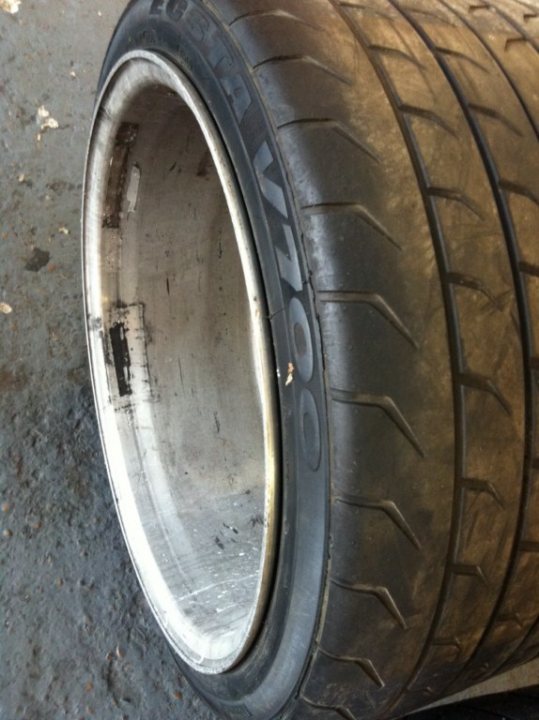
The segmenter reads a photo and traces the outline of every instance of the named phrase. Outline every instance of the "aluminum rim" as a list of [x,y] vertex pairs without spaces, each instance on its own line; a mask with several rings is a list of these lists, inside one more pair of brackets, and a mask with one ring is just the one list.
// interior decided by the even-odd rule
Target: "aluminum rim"
[[278,480],[275,379],[267,317],[254,246],[232,166],[220,136],[198,92],[179,69],[156,54],[140,51],[126,55],[110,74],[97,104],[87,159],[83,212],[83,269],[88,343],[96,406],[109,475],[124,535],[141,584],[159,623],[176,652],[197,671],[212,674],[228,671],[244,657],[258,633],[268,599],[276,544]]

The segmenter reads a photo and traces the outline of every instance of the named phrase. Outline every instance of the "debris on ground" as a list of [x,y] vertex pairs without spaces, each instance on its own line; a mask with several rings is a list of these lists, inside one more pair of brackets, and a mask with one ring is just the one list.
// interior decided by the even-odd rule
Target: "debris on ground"
[[18,12],[21,4],[21,0],[0,0],[0,9],[8,13],[13,14],[19,13]]
[[24,185],[30,188],[33,187],[33,181],[29,178],[23,173],[20,173],[17,178],[18,182],[18,184],[23,185]]
[[43,105],[38,108],[37,115],[37,121],[40,126],[40,132],[37,137],[38,143],[42,137],[42,133],[50,129],[54,130],[59,128],[59,124],[57,120],[51,116],[50,112]]
[[7,315],[12,313],[13,312],[13,308],[8,304],[4,302],[0,302],[0,313],[3,314]]

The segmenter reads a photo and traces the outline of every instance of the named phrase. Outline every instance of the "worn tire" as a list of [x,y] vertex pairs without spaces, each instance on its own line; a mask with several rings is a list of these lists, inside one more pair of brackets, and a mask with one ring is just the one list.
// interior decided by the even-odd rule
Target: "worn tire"
[[[398,717],[539,654],[539,465],[537,412],[539,408],[539,223],[538,150],[539,4],[516,0],[132,0],[118,25],[105,61],[102,82],[121,56],[137,47],[160,53],[184,69],[205,100],[230,152],[256,238],[280,377],[283,500],[280,549],[266,624],[250,654],[237,668],[223,675],[202,676],[185,667],[187,676],[222,717],[242,719],[367,720]],[[297,370],[293,383],[286,386],[287,365],[293,361]],[[302,342],[293,333],[300,323]]]

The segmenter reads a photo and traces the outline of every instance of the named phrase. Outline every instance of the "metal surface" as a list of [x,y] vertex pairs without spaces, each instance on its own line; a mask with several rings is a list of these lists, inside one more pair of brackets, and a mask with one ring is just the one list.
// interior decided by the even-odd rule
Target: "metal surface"
[[88,159],[83,220],[86,307],[93,382],[107,464],[124,533],[143,588],[161,626],[176,651],[197,670],[207,673],[224,672],[238,662],[253,642],[265,609],[273,564],[276,528],[277,460],[274,379],[266,314],[252,240],[226,151],[197,91],[176,67],[154,54],[140,52],[129,55],[113,70],[97,106]]

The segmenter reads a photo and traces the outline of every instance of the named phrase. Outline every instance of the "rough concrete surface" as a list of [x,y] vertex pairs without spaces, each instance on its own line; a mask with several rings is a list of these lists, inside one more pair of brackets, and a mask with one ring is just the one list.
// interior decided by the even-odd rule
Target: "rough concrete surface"
[[80,278],[79,217],[83,164],[99,67],[114,25],[125,4],[125,0],[23,0],[16,15],[4,11],[11,4],[1,0],[0,11],[0,244],[0,421],[0,720],[54,720],[58,718],[113,720],[141,718],[207,720],[213,717],[186,686],[144,601],[130,564],[114,514],[97,434],[86,357]]
[[83,163],[99,67],[112,29],[126,1],[0,0],[0,609],[0,720],[54,720],[58,718],[113,720],[140,718],[206,720],[214,718],[184,682],[138,588],[116,520],[105,474],[92,403],[86,356],[80,281],[79,216]]

